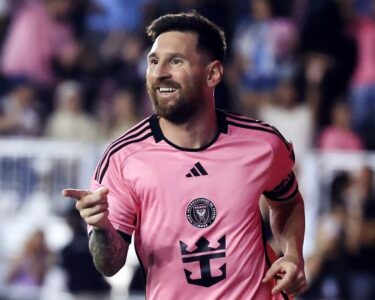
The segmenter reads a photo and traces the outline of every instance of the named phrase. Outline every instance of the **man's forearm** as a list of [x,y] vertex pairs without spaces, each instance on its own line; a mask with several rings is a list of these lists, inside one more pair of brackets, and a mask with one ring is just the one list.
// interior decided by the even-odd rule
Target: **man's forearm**
[[112,276],[118,272],[122,267],[125,263],[128,249],[128,245],[116,231],[113,227],[111,230],[93,230],[89,242],[89,248],[93,258],[95,266],[100,272],[106,276]]
[[299,193],[294,200],[288,203],[272,207],[270,213],[271,227],[276,240],[279,244],[284,255],[297,256],[296,258],[301,258],[304,235],[305,224],[304,207],[302,196]]

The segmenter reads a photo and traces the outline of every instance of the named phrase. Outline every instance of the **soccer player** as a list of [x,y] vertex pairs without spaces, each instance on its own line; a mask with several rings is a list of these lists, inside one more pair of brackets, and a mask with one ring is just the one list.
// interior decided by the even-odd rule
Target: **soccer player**
[[[146,31],[154,43],[148,55],[147,88],[155,110],[155,114],[141,122],[111,144],[103,155],[92,178],[91,190],[65,189],[62,194],[77,200],[76,207],[89,227],[90,234],[89,247],[97,269],[107,276],[114,275],[125,263],[129,244],[134,236],[134,242],[145,277],[147,299],[167,300],[172,299],[261,299],[284,299],[301,294],[306,288],[302,250],[304,234],[304,206],[293,171],[294,158],[292,145],[286,141],[274,127],[239,115],[216,110],[214,104],[214,92],[222,77],[226,44],[223,32],[214,24],[197,12],[165,15],[153,21]],[[266,254],[259,205],[261,195],[266,196],[270,211],[270,219],[273,232],[283,252],[283,256],[271,264]]]

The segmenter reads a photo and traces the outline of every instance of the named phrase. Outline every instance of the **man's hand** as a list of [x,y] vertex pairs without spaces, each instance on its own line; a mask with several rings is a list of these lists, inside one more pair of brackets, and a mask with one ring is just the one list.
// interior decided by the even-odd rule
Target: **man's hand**
[[87,190],[75,189],[64,189],[62,192],[63,196],[72,198],[76,199],[76,207],[84,221],[94,229],[107,229],[111,226],[108,217],[108,205],[107,196],[109,191],[107,187],[103,187],[93,192]]
[[285,291],[289,296],[295,297],[302,294],[308,288],[304,270],[304,265],[296,260],[285,256],[275,261],[267,272],[262,282],[265,283],[273,279],[276,279],[276,284],[272,290],[272,294],[276,294]]
[[84,221],[90,226],[92,226],[92,233],[90,236],[89,245],[90,253],[92,254],[95,266],[100,272],[106,276],[111,276],[117,273],[125,263],[128,249],[128,243],[126,243],[111,224],[108,217],[108,203],[107,196],[109,192],[108,188],[103,187],[93,192],[85,190],[75,189],[65,189],[61,192],[64,196],[76,199],[76,207]]

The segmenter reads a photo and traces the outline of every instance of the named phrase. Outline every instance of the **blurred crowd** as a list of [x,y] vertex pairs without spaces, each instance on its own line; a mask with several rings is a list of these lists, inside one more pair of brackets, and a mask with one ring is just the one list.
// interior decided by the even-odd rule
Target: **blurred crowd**
[[355,150],[375,150],[375,120],[372,116],[375,112],[375,19],[374,1],[370,0],[215,0],[106,0],[1,0],[0,5],[0,136],[48,137],[55,139],[68,139],[104,142],[117,136],[152,111],[144,88],[145,58],[150,44],[143,30],[150,21],[164,13],[197,10],[217,23],[225,30],[229,45],[224,80],[216,92],[217,107],[243,113],[275,125],[288,139],[293,141],[299,158],[313,148]]
[[[105,143],[115,138],[152,112],[145,87],[146,57],[150,44],[144,32],[145,27],[155,18],[165,13],[197,10],[218,24],[225,30],[228,43],[225,77],[215,93],[218,108],[239,112],[267,122],[277,127],[286,138],[292,142],[299,162],[313,149],[340,151],[375,151],[375,1],[371,0],[42,0],[0,0],[0,137],[32,137],[100,143]],[[375,252],[374,177],[370,167],[356,174],[339,173],[332,184],[331,207],[320,215],[316,253],[306,261],[312,286],[305,299],[375,299],[375,264],[373,256]],[[49,261],[43,253],[43,260],[37,267],[31,280],[37,285],[43,280],[43,271]],[[27,242],[24,255],[43,239],[39,231],[34,238],[36,242]],[[13,268],[7,280],[15,280],[22,275]],[[23,260],[22,255],[14,265],[19,267]]]
[[330,209],[322,213],[317,220],[316,248],[314,253],[306,259],[306,263],[310,284],[310,288],[303,299],[360,299],[367,300],[374,299],[375,293],[375,184],[374,169],[364,165],[358,172],[339,171],[335,174],[330,187]]

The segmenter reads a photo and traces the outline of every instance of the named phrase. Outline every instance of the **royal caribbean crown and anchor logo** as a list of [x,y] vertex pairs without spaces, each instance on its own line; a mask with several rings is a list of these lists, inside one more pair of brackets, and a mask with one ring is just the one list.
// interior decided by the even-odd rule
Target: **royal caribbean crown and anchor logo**
[[226,256],[225,249],[226,251],[226,239],[225,235],[218,240],[219,246],[216,248],[209,247],[209,241],[204,237],[202,237],[195,243],[196,249],[192,251],[188,251],[188,245],[183,242],[184,241],[179,241],[180,245],[180,249],[182,257],[182,262],[186,264],[194,262],[199,262],[200,272],[200,278],[194,279],[190,276],[194,273],[192,271],[184,268],[185,276],[189,284],[201,286],[205,287],[209,287],[225,279],[226,277],[226,262],[218,269],[221,271],[221,275],[217,276],[212,276],[211,271],[211,266],[210,261],[214,259],[222,258]]
[[[206,287],[209,287],[225,279],[226,277],[226,262],[219,269],[222,273],[218,276],[212,276],[211,269],[211,265],[210,261],[214,259],[222,258],[226,256],[226,238],[224,234],[217,242],[219,246],[215,248],[209,246],[211,242],[203,236],[193,245],[187,245],[184,241],[179,241],[182,258],[182,263],[187,264],[194,262],[199,262],[200,274],[200,278],[193,279],[191,275],[193,274],[192,269],[184,269],[185,276],[188,283],[194,285]],[[190,202],[186,210],[186,216],[188,221],[194,226],[201,229],[210,226],[215,221],[217,214],[216,208],[213,202],[205,198],[196,198]],[[197,264],[191,264],[190,268],[195,267]],[[188,251],[188,248],[194,248],[194,251]]]

